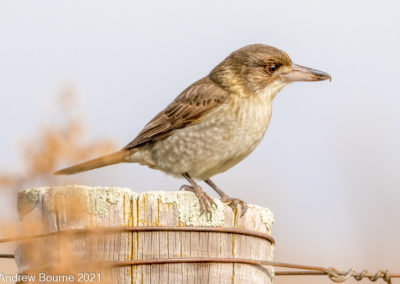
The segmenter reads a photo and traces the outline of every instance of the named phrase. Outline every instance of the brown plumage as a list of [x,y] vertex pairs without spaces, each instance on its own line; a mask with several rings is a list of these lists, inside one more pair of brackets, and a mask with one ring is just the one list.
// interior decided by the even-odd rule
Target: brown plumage
[[222,201],[228,203],[234,208],[241,207],[243,215],[247,208],[245,202],[229,197],[218,188],[209,178],[232,167],[251,153],[261,140],[269,124],[271,113],[272,100],[283,87],[294,81],[316,81],[330,79],[329,75],[323,72],[294,64],[285,52],[270,46],[257,44],[247,46],[232,53],[211,71],[209,75],[194,83],[186,89],[170,104],[150,121],[132,142],[119,151],[57,172],[54,174],[71,174],[122,162],[136,162],[173,175],[185,177],[191,185],[183,188],[193,191],[198,198],[202,212],[210,212],[213,201],[192,178],[203,180],[220,195]]
[[224,102],[229,95],[229,93],[214,84],[208,76],[196,82],[183,91],[175,100],[149,122],[133,141],[127,145],[124,149],[131,149],[147,143],[156,141],[171,135],[173,130],[185,127],[195,123],[211,110]]
[[86,162],[81,163],[72,167],[66,168],[56,172],[53,174],[60,175],[69,175],[94,169],[114,164],[121,163],[126,155],[127,154],[125,150],[121,150],[117,152],[116,152],[106,155],[100,157]]

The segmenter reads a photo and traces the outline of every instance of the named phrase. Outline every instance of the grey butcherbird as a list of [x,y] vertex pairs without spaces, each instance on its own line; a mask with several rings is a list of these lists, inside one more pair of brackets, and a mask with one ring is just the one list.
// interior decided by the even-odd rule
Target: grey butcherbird
[[182,187],[195,193],[199,201],[202,213],[205,211],[210,212],[213,201],[193,179],[203,180],[219,194],[221,201],[229,204],[234,210],[240,206],[242,216],[248,208],[244,201],[229,197],[212,182],[210,178],[231,168],[250,154],[262,140],[270,122],[273,98],[285,86],[294,81],[318,81],[331,79],[330,75],[324,72],[294,64],[286,53],[276,48],[260,44],[254,44],[242,48],[232,53],[219,64],[206,76],[188,87],[171,103],[150,121],[132,142],[117,152],[58,171],[54,174],[71,174],[122,162],[132,162],[139,163],[175,176],[183,176],[190,184]]

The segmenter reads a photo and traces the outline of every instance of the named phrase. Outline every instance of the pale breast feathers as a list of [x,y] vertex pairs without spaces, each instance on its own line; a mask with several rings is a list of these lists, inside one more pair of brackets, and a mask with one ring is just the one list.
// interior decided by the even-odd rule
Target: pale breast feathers
[[196,82],[183,91],[178,97],[161,112],[150,121],[132,142],[123,148],[125,149],[129,149],[137,147],[149,142],[156,141],[167,137],[171,135],[173,130],[179,129],[187,126],[192,125],[201,120],[202,117],[211,110],[225,102],[229,95],[229,93],[222,89],[209,79],[206,77]]

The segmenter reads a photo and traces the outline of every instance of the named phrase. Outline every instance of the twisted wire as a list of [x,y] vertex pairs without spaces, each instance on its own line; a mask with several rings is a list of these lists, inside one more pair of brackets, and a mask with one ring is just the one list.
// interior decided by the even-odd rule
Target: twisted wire
[[[108,267],[116,267],[138,265],[150,265],[172,263],[219,263],[246,264],[255,266],[266,273],[270,273],[265,266],[283,267],[293,269],[297,269],[301,271],[279,271],[275,272],[276,276],[291,276],[310,275],[327,275],[331,281],[339,283],[344,282],[350,278],[353,278],[358,281],[364,279],[368,279],[372,282],[382,279],[389,284],[392,278],[400,278],[400,273],[396,274],[392,274],[387,270],[378,270],[375,274],[371,274],[367,269],[357,273],[353,268],[344,272],[332,267],[328,268],[315,266],[260,260],[237,258],[170,258],[168,259],[152,259],[88,263],[80,263],[77,267],[98,265]],[[261,238],[267,240],[272,246],[276,241],[268,234],[243,229],[227,228],[203,227],[186,227],[164,226],[151,226],[135,227],[131,227],[112,227],[90,228],[64,230],[34,235],[18,236],[0,239],[0,243],[19,241],[23,241],[51,236],[84,234],[130,232],[168,231],[205,232],[213,232],[237,234]],[[13,258],[13,254],[0,254],[0,258]],[[49,267],[40,267],[28,270],[31,271],[42,269],[53,269],[50,265]],[[22,271],[23,274],[29,271]]]

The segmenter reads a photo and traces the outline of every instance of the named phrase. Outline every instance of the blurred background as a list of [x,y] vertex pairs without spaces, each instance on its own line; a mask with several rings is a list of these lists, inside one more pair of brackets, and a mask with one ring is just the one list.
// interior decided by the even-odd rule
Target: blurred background
[[[134,191],[177,190],[184,182],[135,164],[124,164],[88,172],[67,179],[48,175],[55,169],[120,148],[130,142],[147,122],[190,84],[204,76],[229,53],[245,45],[256,43],[273,45],[287,52],[295,63],[322,70],[332,75],[332,82],[296,83],[285,88],[275,99],[272,120],[265,138],[253,154],[228,172],[215,177],[215,182],[230,195],[271,209],[275,217],[273,235],[276,240],[275,257],[277,261],[337,267],[344,270],[350,268],[376,270],[382,268],[400,272],[400,228],[399,224],[400,184],[400,90],[398,82],[400,61],[399,5],[397,1],[208,1],[88,1],[0,1],[0,126],[1,130],[0,186],[0,222],[6,224],[16,221],[16,191],[26,187],[71,183],[128,187]],[[277,277],[274,283],[331,283],[326,277]],[[12,260],[0,260],[1,272],[17,271]],[[2,252],[12,251],[12,247],[2,245]],[[5,225],[0,235],[6,235]]]

